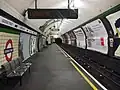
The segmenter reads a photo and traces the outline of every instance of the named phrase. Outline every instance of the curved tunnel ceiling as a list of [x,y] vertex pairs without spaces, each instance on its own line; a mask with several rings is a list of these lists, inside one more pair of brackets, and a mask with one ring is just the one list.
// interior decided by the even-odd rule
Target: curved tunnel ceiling
[[[74,20],[67,19],[63,20],[63,21],[60,27],[60,33],[58,34],[63,34],[68,31],[83,23],[88,20],[96,16],[112,7],[118,4],[120,4],[120,0],[72,0],[74,1],[73,3],[75,4],[71,4],[71,8],[73,5],[74,7],[79,9],[79,12],[78,19]],[[36,0],[5,0],[7,3],[15,9],[21,14],[23,14],[24,10],[26,10],[28,8],[34,8],[34,1]],[[65,0],[64,1],[62,0],[38,0],[38,4],[37,2],[38,8],[67,8],[67,2],[69,1]],[[38,20],[32,19],[26,19],[30,22],[37,28],[38,28],[42,25],[44,25],[47,20],[48,22],[48,19],[41,19],[43,20],[39,19]]]

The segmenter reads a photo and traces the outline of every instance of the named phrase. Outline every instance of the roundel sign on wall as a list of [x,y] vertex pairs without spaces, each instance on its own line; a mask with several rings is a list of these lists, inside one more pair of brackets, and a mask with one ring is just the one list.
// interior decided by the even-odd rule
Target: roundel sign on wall
[[13,50],[13,42],[10,38],[6,43],[5,47],[4,52],[5,57],[8,62],[12,60]]

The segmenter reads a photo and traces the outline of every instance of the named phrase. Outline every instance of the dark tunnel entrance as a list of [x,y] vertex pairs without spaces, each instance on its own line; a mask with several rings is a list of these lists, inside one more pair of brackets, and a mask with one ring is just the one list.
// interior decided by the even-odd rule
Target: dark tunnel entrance
[[56,44],[62,44],[62,39],[60,38],[56,38],[55,41]]

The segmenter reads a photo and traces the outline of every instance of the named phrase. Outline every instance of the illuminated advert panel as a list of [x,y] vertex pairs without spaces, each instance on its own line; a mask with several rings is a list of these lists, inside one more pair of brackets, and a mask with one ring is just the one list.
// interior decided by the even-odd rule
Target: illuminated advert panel
[[73,31],[75,34],[76,35],[76,39],[77,47],[84,48],[85,50],[86,45],[85,40],[85,36],[83,31],[80,27],[79,29],[77,29]]
[[107,31],[105,27],[100,19],[98,19],[94,21],[85,25],[84,27],[83,25],[83,28],[87,36],[87,49],[88,49],[100,52],[106,54],[108,53],[108,36]]

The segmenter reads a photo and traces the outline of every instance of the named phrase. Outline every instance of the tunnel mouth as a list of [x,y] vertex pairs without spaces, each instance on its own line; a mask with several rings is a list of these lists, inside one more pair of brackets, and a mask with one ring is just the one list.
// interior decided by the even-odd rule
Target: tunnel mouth
[[56,38],[55,41],[56,44],[62,44],[62,39],[60,38]]

